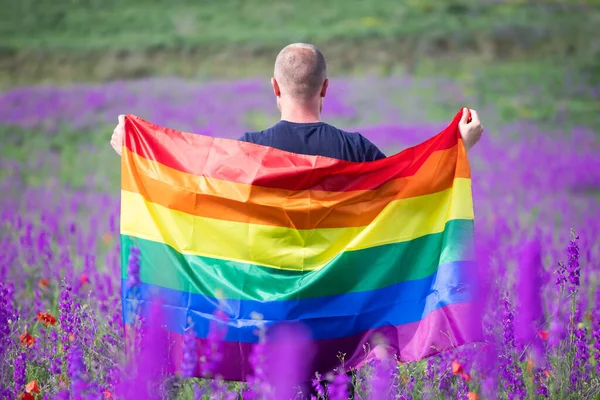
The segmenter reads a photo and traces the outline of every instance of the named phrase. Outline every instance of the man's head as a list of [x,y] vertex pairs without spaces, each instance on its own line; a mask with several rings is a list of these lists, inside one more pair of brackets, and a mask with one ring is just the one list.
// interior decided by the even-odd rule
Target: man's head
[[275,94],[278,98],[278,106],[281,98],[292,104],[305,105],[307,106],[316,102],[320,107],[325,96],[328,84],[326,62],[324,57],[320,50],[313,45],[301,43],[295,43],[287,46],[279,53],[275,61],[274,74],[272,81],[273,89]]

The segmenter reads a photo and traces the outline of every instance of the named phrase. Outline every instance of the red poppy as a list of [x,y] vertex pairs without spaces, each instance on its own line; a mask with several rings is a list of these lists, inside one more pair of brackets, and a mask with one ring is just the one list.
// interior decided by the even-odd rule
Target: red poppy
[[548,340],[549,336],[549,332],[545,331],[538,331],[538,334],[540,338],[544,341]]
[[27,393],[40,393],[37,381],[35,380],[33,380],[26,384],[26,389],[25,389]]
[[474,392],[468,392],[468,400],[479,400],[479,396]]
[[112,399],[113,397],[112,398],[112,393],[110,391],[106,390],[103,392],[104,398],[105,399]]
[[24,400],[35,400],[34,396],[32,394],[28,393],[22,393],[19,397],[19,399]]
[[463,379],[467,382],[470,382],[471,379],[469,374],[468,374],[464,372],[461,375]]
[[80,279],[81,284],[84,285],[89,283],[89,280],[86,274],[81,274]]
[[39,312],[37,315],[37,319],[42,322],[44,322],[47,326],[56,324],[56,317],[46,312]]
[[47,278],[43,278],[38,281],[38,286],[43,289],[47,288],[49,286],[50,280]]
[[462,365],[458,362],[457,361],[453,361],[451,366],[453,374],[461,374],[463,371]]
[[110,233],[105,233],[102,238],[103,238],[103,240],[106,244],[110,244],[112,240],[112,237]]
[[73,333],[71,333],[68,338],[70,343],[71,342],[75,339],[73,338],[75,338]]
[[20,340],[22,344],[23,347],[31,347],[35,342],[35,338],[32,336],[26,331],[25,332],[25,333],[20,336]]

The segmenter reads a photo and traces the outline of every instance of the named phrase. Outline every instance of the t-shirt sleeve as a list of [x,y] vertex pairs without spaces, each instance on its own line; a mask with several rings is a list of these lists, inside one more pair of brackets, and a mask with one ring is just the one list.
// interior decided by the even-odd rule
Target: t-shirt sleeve
[[247,142],[252,142],[251,135],[249,132],[245,132],[242,136],[237,139],[237,140]]
[[374,161],[386,158],[385,154],[382,153],[379,148],[367,139],[364,136],[360,135],[361,140],[361,144],[364,149],[365,159],[367,161]]

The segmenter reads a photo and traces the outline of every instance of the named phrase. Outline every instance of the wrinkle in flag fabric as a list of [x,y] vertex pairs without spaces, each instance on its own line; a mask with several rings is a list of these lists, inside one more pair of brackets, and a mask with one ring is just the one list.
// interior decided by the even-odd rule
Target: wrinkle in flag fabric
[[[311,371],[328,372],[339,366],[338,354],[345,353],[344,367],[354,369],[373,356],[374,347],[381,346],[402,361],[415,361],[478,339],[480,333],[472,319],[477,270],[474,255],[474,220],[470,170],[466,152],[458,131],[459,112],[444,130],[415,146],[376,162],[355,163],[318,156],[301,155],[250,143],[176,131],[155,125],[131,114],[125,117],[125,137],[122,155],[121,204],[122,301],[125,324],[133,324],[137,308],[158,299],[162,306],[165,326],[175,344],[171,360],[173,371],[180,369],[182,336],[190,328],[199,348],[207,346],[209,331],[217,306],[227,315],[227,333],[222,344],[222,361],[216,374],[228,380],[245,380],[251,373],[250,354],[259,341],[256,328],[295,323],[307,328],[314,354],[310,362]],[[133,246],[140,250],[139,286],[128,288],[128,259]]]

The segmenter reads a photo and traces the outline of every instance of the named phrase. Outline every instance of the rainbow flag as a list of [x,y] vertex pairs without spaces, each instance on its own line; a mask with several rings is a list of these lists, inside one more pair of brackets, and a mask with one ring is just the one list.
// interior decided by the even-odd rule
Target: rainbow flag
[[[199,349],[206,345],[209,327],[218,306],[229,316],[218,374],[229,380],[244,380],[252,373],[248,355],[260,340],[255,331],[263,323],[268,328],[283,322],[301,323],[310,333],[316,352],[310,368],[326,373],[339,365],[338,353],[345,353],[345,367],[354,368],[373,355],[364,353],[377,336],[380,344],[404,361],[415,361],[476,339],[476,329],[472,329],[474,219],[469,162],[458,129],[459,113],[443,131],[422,143],[382,160],[360,164],[317,156],[300,155],[249,143],[182,132],[160,127],[130,114],[126,118],[122,165],[121,210],[121,237],[124,320],[130,324],[135,306],[160,297],[166,317],[166,327],[178,343],[191,322]],[[140,251],[139,283],[133,291],[128,284],[127,262],[133,245]]]

